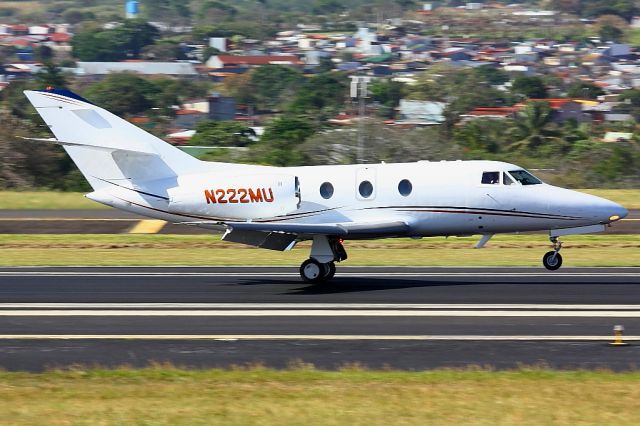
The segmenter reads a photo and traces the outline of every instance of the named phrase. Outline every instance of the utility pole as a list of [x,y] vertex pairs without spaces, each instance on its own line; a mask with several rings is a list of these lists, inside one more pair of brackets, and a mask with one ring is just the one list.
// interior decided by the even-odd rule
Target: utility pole
[[358,101],[358,125],[357,129],[356,162],[359,164],[366,162],[364,152],[364,120],[366,113],[366,99],[368,96],[368,84],[371,80],[371,78],[366,76],[351,76],[350,95],[354,102]]

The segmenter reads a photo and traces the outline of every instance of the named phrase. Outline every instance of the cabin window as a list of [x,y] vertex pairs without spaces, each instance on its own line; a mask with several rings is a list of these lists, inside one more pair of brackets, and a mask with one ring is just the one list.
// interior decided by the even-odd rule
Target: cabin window
[[364,198],[368,198],[372,195],[373,191],[373,186],[371,182],[365,180],[360,183],[359,188],[359,194]]
[[514,184],[514,181],[509,176],[506,172],[503,172],[503,184],[506,185],[510,185]]
[[399,182],[398,186],[398,190],[401,195],[406,197],[407,196],[411,194],[412,190],[412,185],[410,181],[406,179],[404,179]]
[[325,199],[330,199],[334,193],[334,189],[333,185],[329,182],[324,182],[320,187],[320,195]]
[[484,184],[499,184],[500,178],[500,172],[495,171],[497,172],[485,172],[482,174],[482,178],[481,183]]
[[509,174],[518,182],[523,185],[532,185],[541,184],[542,182],[534,176],[528,172],[524,170],[516,170],[514,171],[509,171]]

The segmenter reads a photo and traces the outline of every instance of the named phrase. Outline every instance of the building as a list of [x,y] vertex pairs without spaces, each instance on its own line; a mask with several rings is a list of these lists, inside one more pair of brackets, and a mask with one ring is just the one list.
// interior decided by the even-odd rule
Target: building
[[112,73],[125,72],[129,72],[147,75],[163,75],[187,77],[195,77],[199,75],[195,69],[193,64],[180,62],[159,62],[137,61],[126,61],[122,62],[78,62],[77,65],[76,73],[80,75],[93,76],[100,76]]
[[442,102],[422,101],[409,100],[401,99],[398,109],[400,119],[395,122],[398,124],[431,125],[441,124],[445,121],[444,112],[446,105],[447,104]]
[[209,58],[206,63],[206,66],[211,69],[220,70],[227,68],[246,68],[250,68],[259,66],[272,64],[277,65],[300,66],[304,65],[300,58],[294,55],[259,55],[255,56],[251,55],[242,56],[220,55],[214,55]]

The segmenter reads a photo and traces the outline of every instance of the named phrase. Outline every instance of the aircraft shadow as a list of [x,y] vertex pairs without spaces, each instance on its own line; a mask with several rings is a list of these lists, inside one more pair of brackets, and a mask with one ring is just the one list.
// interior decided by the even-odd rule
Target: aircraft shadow
[[[289,285],[293,284],[301,286],[281,293],[283,295],[311,295],[362,292],[416,288],[436,287],[447,286],[460,286],[486,284],[486,283],[470,281],[443,281],[426,279],[409,279],[363,278],[342,278],[336,277],[331,282],[316,284],[309,284],[303,283],[298,280],[286,281],[279,281],[278,284]],[[241,285],[261,285],[276,284],[271,280],[251,280],[239,283]]]

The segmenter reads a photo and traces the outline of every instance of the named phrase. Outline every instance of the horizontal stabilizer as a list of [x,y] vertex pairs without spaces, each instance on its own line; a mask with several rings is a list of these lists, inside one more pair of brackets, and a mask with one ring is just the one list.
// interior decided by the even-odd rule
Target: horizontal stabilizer
[[139,153],[143,153],[149,155],[158,155],[154,152],[149,152],[136,150],[95,145],[84,143],[78,143],[66,141],[62,141],[55,138],[29,138],[17,136],[21,139],[32,142],[43,142],[57,145],[66,146],[71,146],[84,147],[92,149],[102,150],[111,152],[114,151],[122,151]]

